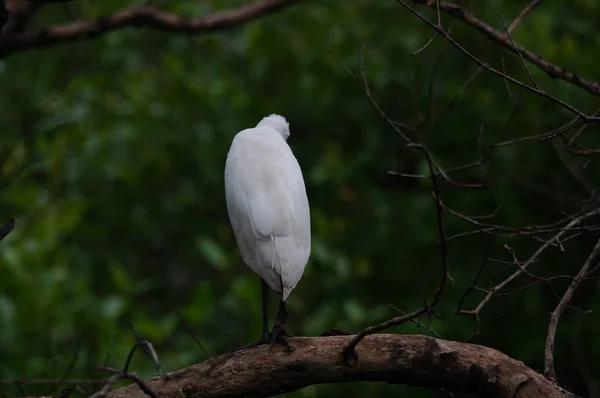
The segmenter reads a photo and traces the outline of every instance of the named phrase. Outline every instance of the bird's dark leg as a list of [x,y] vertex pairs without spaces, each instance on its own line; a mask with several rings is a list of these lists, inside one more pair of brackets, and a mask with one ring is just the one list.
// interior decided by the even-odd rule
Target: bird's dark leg
[[268,304],[269,288],[266,282],[261,278],[262,302],[263,320],[263,324],[261,337],[261,341],[268,342],[270,339],[268,320]]
[[260,339],[254,342],[236,349],[231,352],[236,352],[271,342],[271,334],[269,333],[268,316],[268,305],[269,287],[265,281],[261,277],[261,297],[263,317],[263,323],[261,337]]
[[290,335],[285,331],[285,324],[287,320],[288,312],[287,308],[287,304],[284,300],[280,300],[278,313],[276,321],[271,333],[270,352],[277,341],[282,344],[287,352],[291,352],[295,350],[291,347],[285,338],[285,337]]

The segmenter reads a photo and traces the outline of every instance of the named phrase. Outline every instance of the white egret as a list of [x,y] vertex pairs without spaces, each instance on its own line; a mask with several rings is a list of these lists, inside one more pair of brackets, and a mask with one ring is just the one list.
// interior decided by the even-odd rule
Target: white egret
[[[238,246],[244,261],[261,279],[263,322],[262,336],[258,343],[271,342],[271,348],[276,340],[281,341],[289,349],[284,339],[287,308],[286,300],[301,278],[311,252],[310,211],[302,172],[298,162],[286,141],[290,134],[289,125],[283,116],[272,114],[262,119],[256,127],[243,130],[234,137],[227,158],[225,168],[225,190],[228,213]],[[281,295],[277,318],[271,334],[268,329],[268,298],[269,288]]]

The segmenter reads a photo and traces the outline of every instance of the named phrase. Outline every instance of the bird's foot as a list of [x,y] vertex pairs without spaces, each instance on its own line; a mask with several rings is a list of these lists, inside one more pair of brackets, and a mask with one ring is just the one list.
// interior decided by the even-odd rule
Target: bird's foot
[[323,332],[319,335],[322,337],[331,336],[336,336],[351,335],[354,333],[346,332],[336,328],[332,328],[331,330]]
[[259,340],[238,348],[231,352],[232,353],[240,351],[259,346],[265,344],[267,344],[271,342],[270,335],[265,335],[267,336],[262,336]]
[[263,344],[269,343],[271,339],[271,335],[268,330],[269,329],[264,329],[262,333],[261,337],[259,341],[263,342]]
[[291,337],[291,335],[287,332],[285,328],[282,324],[276,323],[273,328],[270,338],[270,346],[269,351],[271,354],[274,344],[278,343],[282,344],[285,352],[290,353],[296,350],[290,345],[286,339],[286,337]]

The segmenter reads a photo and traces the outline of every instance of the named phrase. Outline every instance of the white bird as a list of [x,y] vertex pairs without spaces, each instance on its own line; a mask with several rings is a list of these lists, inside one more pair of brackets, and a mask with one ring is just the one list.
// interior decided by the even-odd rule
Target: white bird
[[[271,346],[277,340],[281,340],[289,348],[286,342],[281,338],[285,333],[287,310],[286,300],[301,278],[311,252],[310,210],[302,172],[298,162],[286,141],[290,134],[289,125],[283,116],[272,114],[262,119],[256,127],[243,130],[234,137],[226,161],[224,178],[228,213],[238,246],[244,261],[261,279],[263,319],[262,337],[259,343],[271,341]],[[268,288],[281,295],[278,316],[273,330],[269,335],[268,326]]]

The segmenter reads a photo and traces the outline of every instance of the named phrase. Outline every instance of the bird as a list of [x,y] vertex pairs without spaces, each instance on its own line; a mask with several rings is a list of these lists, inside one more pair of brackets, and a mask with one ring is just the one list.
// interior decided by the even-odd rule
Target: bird
[[[260,277],[262,305],[262,336],[255,344],[270,343],[270,351],[276,342],[281,342],[289,351],[293,350],[286,341],[287,299],[302,277],[311,252],[311,228],[309,203],[301,167],[287,142],[290,132],[288,121],[282,115],[272,114],[262,118],[256,127],[242,130],[234,136],[225,163],[224,180],[227,210],[230,221],[240,253],[246,265]],[[273,329],[269,333],[268,310],[269,289],[280,295],[278,314]]]

